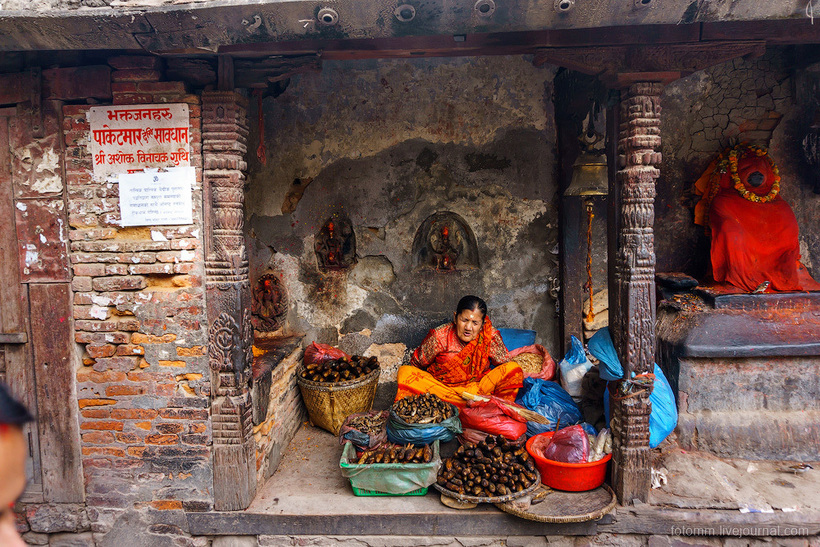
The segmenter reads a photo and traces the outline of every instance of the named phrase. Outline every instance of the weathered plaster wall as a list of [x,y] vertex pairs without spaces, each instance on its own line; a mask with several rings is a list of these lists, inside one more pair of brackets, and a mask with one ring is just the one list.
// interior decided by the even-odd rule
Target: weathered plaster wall
[[694,74],[667,86],[662,99],[663,164],[657,186],[655,233],[658,272],[681,271],[700,278],[708,271],[708,240],[700,227],[694,225],[692,208],[697,199],[690,193],[691,187],[715,156],[727,146],[736,142],[747,141],[770,147],[770,154],[777,164],[783,180],[781,194],[794,210],[799,226],[803,261],[817,279],[820,274],[820,197],[812,191],[816,181],[802,155],[802,141],[811,122],[817,99],[810,96],[798,99],[790,58],[785,50],[770,50],[765,56],[755,59],[737,59]]
[[[450,319],[459,297],[473,292],[487,299],[495,326],[537,329],[539,341],[554,353],[557,338],[554,302],[548,295],[549,280],[556,275],[557,212],[554,155],[555,132],[551,102],[553,70],[536,68],[524,57],[491,57],[472,59],[325,62],[321,73],[296,77],[282,96],[264,101],[268,165],[251,162],[247,200],[251,246],[252,280],[268,267],[282,273],[290,298],[289,329],[308,333],[308,339],[337,344],[349,352],[380,355],[387,379],[394,379],[395,370],[430,328]],[[416,230],[429,215],[450,210],[465,219],[477,238],[480,268],[445,274],[412,272],[411,253]],[[346,272],[319,272],[314,251],[314,236],[333,212],[342,212],[351,218],[357,240],[357,264]]]

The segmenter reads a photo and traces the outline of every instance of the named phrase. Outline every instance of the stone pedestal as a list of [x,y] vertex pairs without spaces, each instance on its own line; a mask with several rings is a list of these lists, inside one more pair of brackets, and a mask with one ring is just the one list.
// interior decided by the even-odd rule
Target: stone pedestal
[[666,300],[661,303],[658,314],[658,360],[676,393],[679,413],[678,440],[684,448],[706,451],[723,457],[782,460],[816,460],[820,455],[820,338],[820,293],[745,295],[715,295],[701,290],[698,300]]

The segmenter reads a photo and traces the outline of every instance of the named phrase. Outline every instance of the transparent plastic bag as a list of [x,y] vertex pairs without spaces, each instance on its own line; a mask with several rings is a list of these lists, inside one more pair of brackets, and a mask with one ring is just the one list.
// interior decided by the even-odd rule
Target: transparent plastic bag
[[567,463],[586,463],[588,460],[590,447],[588,435],[581,425],[576,425],[564,428],[555,433],[543,451],[543,457],[550,460]]

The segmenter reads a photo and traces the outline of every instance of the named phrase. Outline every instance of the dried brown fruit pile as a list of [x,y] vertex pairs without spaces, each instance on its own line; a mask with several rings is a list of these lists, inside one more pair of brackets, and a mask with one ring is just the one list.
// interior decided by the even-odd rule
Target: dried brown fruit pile
[[366,357],[353,355],[348,358],[347,357],[321,363],[313,363],[307,364],[300,374],[302,378],[315,382],[322,382],[331,383],[349,381],[357,379],[366,375],[380,367],[376,356]]
[[403,420],[408,423],[417,423],[422,424],[435,423],[439,423],[449,418],[455,413],[452,405],[444,401],[434,394],[426,393],[405,397],[394,403],[392,410]]
[[356,463],[361,464],[384,463],[426,463],[431,461],[432,457],[432,450],[428,444],[418,448],[413,445],[396,445],[398,446],[383,447],[363,452]]
[[511,444],[503,436],[490,436],[478,443],[467,443],[459,447],[452,458],[446,459],[438,473],[437,482],[440,486],[459,494],[480,497],[497,497],[519,492],[531,486],[538,478],[534,462],[524,447]]

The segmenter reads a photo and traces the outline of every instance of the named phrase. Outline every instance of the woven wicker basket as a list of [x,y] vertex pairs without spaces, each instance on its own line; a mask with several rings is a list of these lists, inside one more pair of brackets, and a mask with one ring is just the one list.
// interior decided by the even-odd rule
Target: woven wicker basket
[[371,410],[374,399],[380,373],[378,368],[365,376],[351,381],[332,383],[315,382],[305,379],[301,375],[301,368],[297,373],[297,382],[312,425],[320,427],[338,436],[342,423],[349,414],[364,412]]

